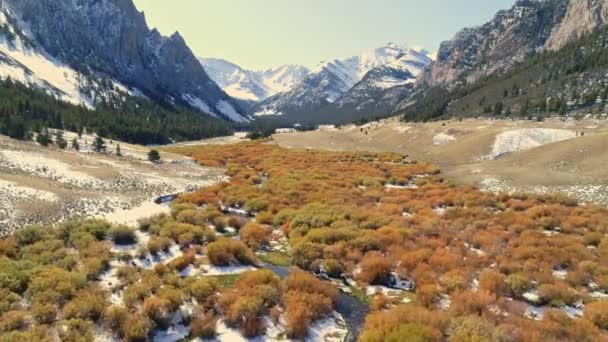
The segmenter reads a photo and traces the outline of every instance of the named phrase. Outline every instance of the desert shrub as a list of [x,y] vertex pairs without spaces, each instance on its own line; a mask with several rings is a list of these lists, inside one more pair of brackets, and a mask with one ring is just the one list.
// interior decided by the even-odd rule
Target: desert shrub
[[64,306],[62,311],[65,318],[70,319],[86,319],[97,320],[106,308],[106,301],[105,294],[101,289],[92,287],[78,291],[75,295],[75,297]]
[[293,263],[299,267],[305,270],[311,270],[313,263],[323,258],[323,250],[324,246],[320,244],[312,243],[303,243],[296,246],[293,250]]
[[111,238],[115,244],[120,245],[130,245],[136,243],[137,239],[134,230],[124,225],[119,225],[112,228],[109,233]]
[[375,252],[372,252],[365,255],[360,265],[361,271],[356,275],[356,279],[366,284],[385,284],[392,270],[392,263],[389,258]]
[[450,309],[453,315],[456,317],[472,314],[481,315],[489,306],[495,302],[496,296],[488,291],[480,290],[478,292],[464,291],[456,293],[452,296],[451,301]]
[[555,284],[544,284],[539,286],[538,290],[540,298],[544,303],[548,303],[554,306],[569,305],[574,303],[579,298],[576,292],[563,283],[557,283]]
[[450,326],[450,333],[449,342],[468,342],[472,341],[483,342],[503,341],[505,339],[496,329],[491,323],[477,316],[468,316],[464,317],[459,317],[452,322]]
[[267,200],[263,198],[255,198],[250,200],[249,200],[245,203],[244,210],[248,212],[256,212],[254,213],[261,212],[267,210],[270,204],[271,203]]
[[136,267],[130,266],[121,266],[116,270],[116,274],[117,278],[122,280],[128,283],[133,283],[138,280],[140,276],[139,272]]
[[217,280],[213,278],[197,278],[190,283],[188,287],[188,293],[198,301],[198,303],[204,303],[209,300],[209,298],[215,294],[219,288],[219,284]]
[[265,211],[263,212],[259,212],[256,216],[256,222],[266,225],[272,225],[274,221],[274,216],[271,212]]
[[528,290],[533,286],[531,282],[525,275],[521,274],[512,274],[507,276],[505,280],[505,284],[507,289],[512,295],[516,296],[520,296]]
[[8,332],[14,330],[19,330],[24,329],[27,325],[27,312],[23,311],[19,311],[15,310],[16,311],[10,311],[6,312],[0,316],[0,332]]
[[49,299],[53,299],[59,302],[67,299],[73,295],[86,284],[86,279],[84,275],[76,272],[71,272],[55,267],[51,266],[38,269],[31,279],[28,290],[33,302],[43,298]]
[[256,258],[252,251],[241,241],[224,238],[222,238],[208,245],[207,250],[207,256],[212,264],[218,266],[227,266],[235,264],[256,265]]
[[103,321],[106,326],[115,331],[116,331],[122,327],[125,321],[129,318],[130,314],[128,310],[121,306],[114,305],[107,308],[106,309],[103,314]]
[[198,312],[190,323],[191,337],[201,338],[206,339],[210,339],[214,338],[217,334],[216,329],[217,325],[218,317],[211,312]]
[[179,215],[184,211],[196,211],[196,206],[190,203],[181,203],[175,202],[171,204],[171,215],[174,219],[178,219]]
[[459,290],[465,289],[469,284],[467,277],[463,270],[456,269],[450,271],[446,273],[440,277],[440,283],[443,288],[449,293]]
[[0,334],[0,341],[5,342],[20,342],[25,341],[46,342],[50,342],[54,341],[50,336],[49,327],[45,325],[39,326],[30,326],[27,330],[23,331],[12,331],[8,333],[4,334]]
[[255,250],[268,245],[271,239],[272,231],[271,229],[262,225],[255,223],[249,223],[240,230],[241,239],[246,245]]
[[585,308],[584,313],[584,317],[595,324],[598,328],[606,330],[608,329],[608,301],[599,301],[588,304]]
[[17,294],[12,292],[7,289],[3,288],[0,287],[0,314],[1,314],[12,309],[13,305],[21,300],[21,297]]
[[3,239],[0,239],[0,256],[5,256],[11,258],[15,258],[17,255],[17,242],[15,236],[11,236]]
[[48,229],[40,226],[29,226],[16,231],[13,236],[14,236],[16,241],[17,245],[21,247],[33,244],[40,241],[43,241],[49,238],[49,233]]
[[337,278],[341,277],[341,276],[344,271],[342,264],[337,260],[335,259],[326,259],[323,263],[323,267],[325,271],[328,276],[333,278]]
[[122,334],[127,341],[147,341],[150,333],[153,327],[153,322],[149,318],[142,314],[134,314],[129,316],[123,323],[120,330]]
[[406,341],[427,342],[441,340],[442,335],[441,331],[446,327],[446,320],[441,312],[433,312],[420,307],[409,305],[402,305],[389,310],[372,313],[366,317],[365,323],[361,334],[359,340],[363,342]]
[[179,271],[181,271],[185,269],[192,264],[193,264],[196,258],[196,250],[192,249],[183,254],[183,255],[172,260],[167,264],[168,269],[173,269]]
[[266,270],[254,271],[244,273],[236,282],[233,288],[223,291],[218,299],[218,305],[224,315],[226,322],[230,325],[239,328],[246,337],[252,337],[263,333],[264,329],[262,318],[267,314],[270,309],[278,303],[280,295],[280,279],[273,272]]
[[505,276],[499,272],[495,270],[491,269],[486,269],[481,272],[479,279],[479,287],[484,290],[497,295],[501,295],[503,291],[505,284]]
[[145,299],[142,306],[142,313],[144,314],[154,322],[162,327],[166,327],[169,322],[171,312],[170,308],[170,304],[168,300],[157,296],[153,296]]
[[338,294],[336,289],[329,284],[323,282],[311,275],[303,271],[295,269],[291,273],[285,280],[285,291],[282,297],[282,302],[285,309],[286,321],[286,331],[288,336],[292,338],[301,338],[306,336],[308,328],[312,321],[323,317],[333,311],[333,304],[336,299]]
[[416,290],[416,297],[418,302],[428,308],[430,308],[434,306],[440,298],[441,290],[437,285],[430,284],[420,286]]
[[34,319],[40,324],[51,324],[56,320],[59,309],[56,304],[50,303],[34,303],[31,308],[31,312]]
[[146,246],[150,254],[155,255],[162,251],[168,251],[172,243],[171,239],[170,239],[166,237],[151,237]]
[[74,342],[93,341],[93,324],[92,322],[80,319],[71,319],[66,321],[60,322],[63,329],[59,329],[61,341],[70,342]]

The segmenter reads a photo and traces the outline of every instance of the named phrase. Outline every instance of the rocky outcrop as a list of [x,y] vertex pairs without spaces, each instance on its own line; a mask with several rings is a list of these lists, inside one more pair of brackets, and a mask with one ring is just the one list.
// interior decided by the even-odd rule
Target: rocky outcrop
[[156,30],[149,30],[143,13],[139,12],[131,0],[0,0],[0,4],[22,21],[32,37],[50,54],[69,64],[81,73],[93,72],[105,75],[131,87],[139,89],[150,98],[169,104],[190,105],[214,115],[237,121],[245,120],[239,114],[240,110],[237,103],[212,81],[180,35],[176,33],[169,37],[164,37]]
[[556,50],[560,48],[566,43],[581,36],[590,32],[599,26],[608,23],[608,0],[570,0],[566,14],[560,24],[554,28],[545,47],[550,50]]
[[489,74],[507,69],[520,62],[533,53],[542,49],[552,35],[554,28],[562,22],[569,4],[569,0],[519,0],[511,9],[498,12],[490,22],[478,27],[465,29],[456,34],[453,39],[442,43],[438,53],[437,59],[419,78],[418,84],[433,86],[447,86],[461,77],[470,82]]

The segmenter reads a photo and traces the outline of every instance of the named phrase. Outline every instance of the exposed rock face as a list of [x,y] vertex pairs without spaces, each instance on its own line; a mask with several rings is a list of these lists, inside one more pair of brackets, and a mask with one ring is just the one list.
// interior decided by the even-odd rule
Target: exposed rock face
[[566,14],[561,23],[553,31],[546,45],[546,49],[556,50],[572,39],[578,38],[582,35],[590,32],[600,25],[608,23],[608,0],[571,0]]
[[0,4],[9,9],[11,13],[22,20],[33,38],[52,55],[66,62],[81,72],[91,71],[102,73],[127,85],[140,90],[153,99],[172,104],[188,104],[215,115],[240,122],[239,116],[234,116],[234,112],[240,112],[239,105],[223,91],[210,78],[186,44],[183,38],[177,33],[169,37],[164,37],[156,30],[150,30],[147,25],[144,14],[139,12],[131,0],[0,0]]
[[478,78],[501,70],[505,70],[521,61],[534,52],[544,48],[553,31],[562,22],[570,1],[566,0],[545,0],[541,1],[527,0],[519,0],[511,9],[498,12],[490,22],[478,27],[465,29],[456,34],[454,38],[441,44],[436,61],[419,77],[419,83],[432,86],[448,85],[463,75],[468,81],[473,81]]

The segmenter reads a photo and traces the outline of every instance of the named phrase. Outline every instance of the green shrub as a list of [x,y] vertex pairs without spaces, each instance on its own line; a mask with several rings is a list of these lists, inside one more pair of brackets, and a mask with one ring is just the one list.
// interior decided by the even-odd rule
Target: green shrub
[[8,332],[14,330],[19,330],[24,329],[27,325],[27,312],[23,311],[18,311],[10,311],[6,312],[0,316],[0,332]]

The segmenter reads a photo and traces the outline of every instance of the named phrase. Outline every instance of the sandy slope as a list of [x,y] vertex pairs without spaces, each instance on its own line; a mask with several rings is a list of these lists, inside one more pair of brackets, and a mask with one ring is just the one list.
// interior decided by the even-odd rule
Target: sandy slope
[[585,201],[608,205],[608,173],[602,165],[608,165],[608,122],[591,119],[577,121],[552,119],[545,122],[472,119],[461,121],[447,121],[428,123],[403,123],[390,119],[360,127],[348,126],[338,129],[324,129],[312,132],[281,134],[273,136],[279,145],[294,148],[318,148],[334,150],[391,151],[407,154],[418,160],[430,161],[441,167],[445,175],[453,181],[476,185],[491,191],[510,191],[561,192]]

